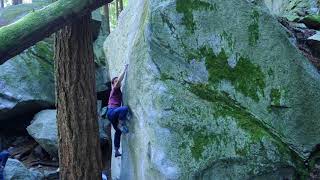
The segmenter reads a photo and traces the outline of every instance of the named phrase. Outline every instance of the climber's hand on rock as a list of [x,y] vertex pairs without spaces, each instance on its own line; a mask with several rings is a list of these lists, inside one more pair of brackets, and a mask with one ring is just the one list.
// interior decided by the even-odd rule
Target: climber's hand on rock
[[128,64],[125,64],[125,70],[129,69],[128,68]]

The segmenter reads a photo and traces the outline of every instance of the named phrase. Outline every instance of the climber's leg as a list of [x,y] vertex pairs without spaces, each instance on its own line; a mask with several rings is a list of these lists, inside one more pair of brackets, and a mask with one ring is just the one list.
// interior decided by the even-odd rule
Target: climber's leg
[[118,129],[119,120],[118,122],[119,114],[114,112],[118,108],[109,108],[108,111],[107,116],[108,114],[108,118],[112,125],[115,130],[114,139],[115,155],[115,157],[121,156],[120,152],[119,152],[121,136],[122,133],[120,129]]
[[115,153],[115,157],[121,156],[120,152],[119,151],[120,146],[121,134],[122,132],[116,127],[118,126],[114,126],[114,127],[116,130],[114,137],[114,141]]
[[128,111],[128,107],[126,106],[121,106],[123,107],[119,107],[115,109],[113,113],[115,113],[115,115],[120,119],[118,120],[125,121],[126,119],[126,118]]
[[110,115],[110,120],[113,121],[119,121],[118,124],[117,128],[121,130],[121,132],[126,133],[128,133],[129,132],[127,127],[125,126],[125,122],[128,111],[128,107],[127,106],[124,106],[116,108],[111,108],[109,113],[109,110],[108,113],[108,118]]

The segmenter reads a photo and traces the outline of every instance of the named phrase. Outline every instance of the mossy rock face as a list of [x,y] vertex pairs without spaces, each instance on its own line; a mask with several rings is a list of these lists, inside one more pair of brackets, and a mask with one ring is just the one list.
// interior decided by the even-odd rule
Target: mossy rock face
[[[54,107],[55,103],[54,82],[53,38],[51,37],[43,40],[23,52],[0,66],[0,122],[4,121],[14,126],[20,125],[25,126],[24,121],[31,117],[26,117],[22,120],[16,119],[20,116],[29,116],[37,112],[42,109]],[[105,57],[103,53],[102,45],[103,45],[102,39],[106,38],[105,31],[102,31],[102,27],[99,27],[99,35],[94,44],[96,67],[96,88],[98,92],[104,91],[108,88],[105,84],[109,79],[106,72],[105,64],[99,63],[104,61]],[[40,8],[49,3],[43,2],[38,2],[31,4],[23,4],[15,6],[11,6],[2,10],[1,9],[0,18],[4,20],[8,23],[12,23],[35,8]],[[95,16],[99,16],[99,12],[98,10]]]
[[156,1],[139,0],[129,4],[129,8],[124,11],[119,21],[119,25],[107,39],[105,44],[110,76],[117,76],[125,63],[129,63],[129,69],[124,87],[125,102],[131,109],[130,134],[125,137],[123,143],[123,160],[122,179],[262,179],[268,177],[275,179],[292,179],[306,175],[307,169],[303,166],[303,162],[315,146],[319,143],[320,127],[318,121],[320,117],[320,77],[318,72],[309,62],[290,42],[285,31],[273,16],[260,7],[243,0],[224,0]]
[[11,59],[2,65],[0,67],[0,120],[6,120],[13,119],[18,116],[25,113],[25,114],[32,113],[43,108],[54,106],[55,101],[54,90],[53,58],[52,39],[47,39],[38,43],[34,46],[26,50],[21,54]]

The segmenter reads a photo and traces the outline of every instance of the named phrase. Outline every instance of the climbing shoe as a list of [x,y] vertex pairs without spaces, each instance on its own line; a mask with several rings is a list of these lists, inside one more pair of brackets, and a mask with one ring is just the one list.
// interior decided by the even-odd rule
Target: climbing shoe
[[121,156],[121,153],[119,151],[115,151],[115,157],[117,157]]
[[124,124],[119,124],[118,127],[121,132],[125,134],[127,134],[129,131],[126,125]]
[[118,126],[117,126],[120,131],[125,134],[129,132],[129,131],[125,123],[125,121],[121,120],[119,120],[119,122]]

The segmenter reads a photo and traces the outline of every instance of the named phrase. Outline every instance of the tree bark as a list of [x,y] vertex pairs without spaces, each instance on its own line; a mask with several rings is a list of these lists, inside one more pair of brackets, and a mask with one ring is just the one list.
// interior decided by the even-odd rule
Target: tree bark
[[9,25],[0,28],[0,65],[23,51],[36,43],[49,36],[73,20],[81,17],[86,14],[87,14],[101,6],[113,1],[111,0],[59,0],[49,5],[45,8],[30,13],[18,21]]
[[120,13],[119,12],[119,0],[116,0],[115,4],[116,2],[116,16],[118,20],[118,18]]
[[95,85],[95,68],[93,50],[92,32],[90,26],[91,15],[86,15],[81,18],[66,26],[56,33],[55,44],[55,63],[56,85],[57,111],[57,118],[59,145],[60,180],[96,180],[101,179],[102,165],[101,154],[100,149],[97,110],[97,101]]
[[120,8],[120,12],[122,12],[123,8],[123,0],[119,0]]
[[104,5],[103,10],[104,10],[104,14],[106,19],[106,28],[107,34],[110,34],[111,30],[110,29],[110,21],[109,8],[109,4],[105,4],[107,5]]
[[15,5],[22,4],[22,0],[12,0],[12,5]]
[[4,8],[4,0],[0,0],[0,8]]

